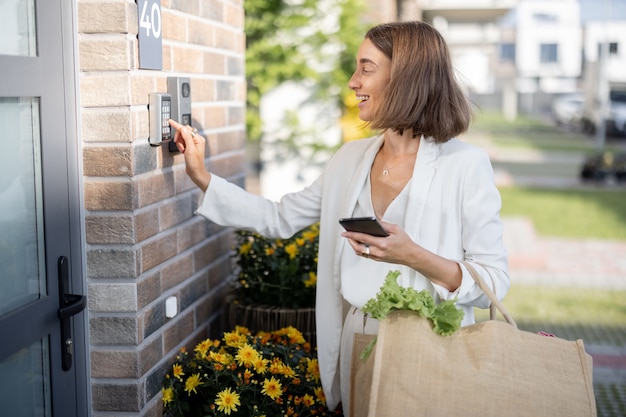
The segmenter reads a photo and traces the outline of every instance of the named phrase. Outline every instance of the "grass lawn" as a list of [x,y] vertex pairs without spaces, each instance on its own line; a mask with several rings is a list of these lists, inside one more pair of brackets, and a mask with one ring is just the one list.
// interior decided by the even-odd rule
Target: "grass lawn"
[[[511,187],[500,187],[503,203],[502,216],[523,216],[531,219],[539,235],[569,238],[589,238],[626,240],[626,187],[599,187],[579,190]],[[521,116],[511,123],[497,113],[484,112],[478,114],[472,129],[488,136],[492,145],[525,150],[551,151],[562,153],[593,154],[596,150],[594,141],[582,134],[563,130],[542,121]],[[511,174],[526,177],[538,176],[575,178],[579,176],[580,167],[578,162],[564,162],[556,163],[501,161],[493,161],[494,168],[500,167]],[[618,151],[618,149],[607,147],[607,151]]]
[[[500,113],[492,112],[482,112],[477,114],[476,120],[469,130],[487,134],[491,137],[495,145],[508,148],[532,149],[545,151],[580,152],[590,155],[596,153],[596,146],[595,139],[581,133],[563,130],[539,120],[520,116],[513,122],[506,121]],[[614,152],[619,151],[617,147],[607,146],[606,151]]]
[[622,190],[574,190],[534,189],[514,187],[500,188],[503,204],[501,216],[526,216],[533,222],[538,234],[546,236],[574,238],[589,238],[626,240],[626,188]]
[[[500,187],[503,201],[502,216],[523,216],[530,219],[539,235],[566,238],[626,240],[626,187],[583,189],[547,189],[515,187]],[[610,331],[602,334],[619,334],[619,340],[605,340],[605,342],[626,345],[626,291],[514,285],[503,302],[515,320],[524,327],[531,323],[550,332],[553,327],[559,337],[563,333],[571,338],[586,337],[593,339],[599,336],[588,332],[602,328],[619,328],[618,332]],[[596,152],[596,145],[593,140],[579,133],[564,131],[541,121],[520,117],[513,123],[504,120],[501,115],[481,112],[472,128],[490,138],[491,143],[498,147],[566,153],[591,154]],[[510,163],[505,167],[510,170],[525,170],[520,175],[564,176],[577,174],[578,166],[573,167],[563,164],[556,166],[538,163],[519,167]],[[477,320],[488,320],[488,311],[476,309]],[[614,147],[607,147],[607,151],[619,151]]]
[[[517,285],[512,287],[504,300],[504,304],[515,321],[563,324],[591,324],[603,326],[619,326],[626,327],[626,291],[609,291],[597,289],[560,288],[528,286]],[[477,320],[485,320],[489,318],[488,310],[482,310],[476,309]]]

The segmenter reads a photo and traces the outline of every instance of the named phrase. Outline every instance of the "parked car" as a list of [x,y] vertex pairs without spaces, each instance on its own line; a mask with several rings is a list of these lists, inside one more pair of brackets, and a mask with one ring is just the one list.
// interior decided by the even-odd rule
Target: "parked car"
[[610,93],[610,103],[609,114],[606,121],[607,134],[616,135],[626,135],[626,91],[612,90]]
[[[626,136],[626,89],[622,88],[618,89],[611,89],[609,92],[609,106],[607,114],[605,118],[606,134],[616,136]],[[593,134],[596,130],[596,122],[599,110],[598,104],[589,103],[585,103],[581,124],[583,130],[588,133]]]
[[583,113],[584,99],[584,95],[581,93],[573,93],[554,97],[552,101],[552,117],[558,125],[565,126],[576,129],[580,129],[581,125]]

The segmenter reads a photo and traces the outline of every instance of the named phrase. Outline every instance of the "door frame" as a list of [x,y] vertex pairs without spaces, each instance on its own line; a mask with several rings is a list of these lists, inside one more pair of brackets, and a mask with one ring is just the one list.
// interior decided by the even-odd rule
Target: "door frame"
[[[79,81],[77,0],[60,0],[62,34],[64,94],[65,101],[64,126],[68,173],[70,231],[70,263],[72,294],[88,294],[86,279],[87,275],[86,266],[85,211],[84,206],[82,160],[82,148],[79,141],[80,123],[79,111],[80,95]],[[75,346],[73,366],[75,370],[76,416],[92,416],[90,369],[88,307],[83,313],[73,316],[73,337]]]

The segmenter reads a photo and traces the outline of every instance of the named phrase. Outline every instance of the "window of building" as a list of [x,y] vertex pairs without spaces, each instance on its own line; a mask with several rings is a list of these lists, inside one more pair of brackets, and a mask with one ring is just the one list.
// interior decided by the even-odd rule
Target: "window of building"
[[[619,43],[617,42],[608,42],[608,46],[607,51],[608,49],[608,55],[617,55],[619,51]],[[597,43],[598,56],[601,56],[602,52],[603,43],[601,42]]]
[[558,22],[558,17],[556,14],[544,13],[535,13],[533,14],[533,18],[536,22],[543,23],[554,23]]
[[515,60],[515,54],[516,50],[515,45],[514,43],[504,43],[500,45],[500,60],[504,62],[514,62]]
[[549,44],[540,44],[540,63],[553,63],[557,62],[558,52],[558,45],[553,43]]

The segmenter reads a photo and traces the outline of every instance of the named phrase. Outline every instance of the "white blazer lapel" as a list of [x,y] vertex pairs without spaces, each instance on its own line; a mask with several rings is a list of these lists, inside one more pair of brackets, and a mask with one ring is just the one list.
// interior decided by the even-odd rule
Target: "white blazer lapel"
[[382,144],[383,136],[379,135],[365,151],[361,160],[349,181],[347,189],[348,193],[343,200],[341,206],[341,217],[348,217],[352,216],[353,211],[367,177],[370,173],[371,167],[375,157]]
[[[370,173],[371,166],[376,155],[383,141],[383,136],[379,135],[369,146],[365,151],[360,162],[349,180],[347,180],[348,185],[347,189],[348,191],[342,200],[340,207],[340,218],[347,217],[351,217],[362,189],[367,177]],[[335,284],[338,290],[340,287],[340,262],[343,251],[347,244],[347,240],[339,234],[337,238],[334,260],[333,272],[336,280]],[[342,196],[337,196],[337,198],[342,198]]]
[[410,193],[404,220],[405,230],[414,241],[419,242],[419,228],[427,197],[436,171],[433,164],[438,155],[439,147],[432,139],[422,137],[417,155],[411,182]]

